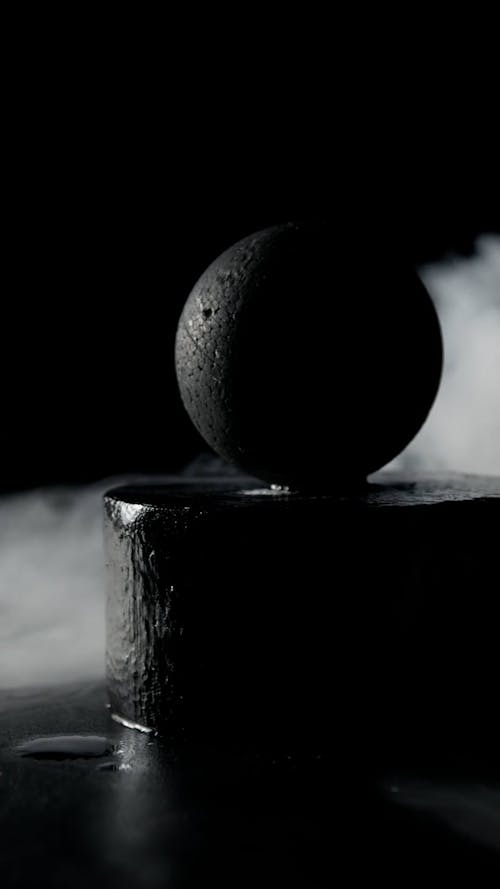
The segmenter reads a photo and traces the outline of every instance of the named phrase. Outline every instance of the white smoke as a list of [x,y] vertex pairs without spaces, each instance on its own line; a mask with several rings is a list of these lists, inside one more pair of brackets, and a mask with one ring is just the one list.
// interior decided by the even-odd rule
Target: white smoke
[[500,238],[490,235],[479,238],[474,257],[455,259],[422,268],[421,276],[434,300],[442,326],[445,354],[445,363],[440,391],[426,424],[408,448],[387,468],[412,471],[448,471],[500,475]]
[[394,803],[417,810],[421,810],[437,818],[454,831],[478,844],[500,851],[500,790],[498,786],[488,787],[471,783],[467,785],[455,786],[407,778],[395,779],[386,789]]
[[[117,483],[116,479],[76,491],[38,491],[0,498],[0,689],[103,676],[104,667],[104,579],[102,541],[101,495],[105,488]],[[451,470],[500,475],[500,238],[482,237],[475,257],[430,266],[422,270],[423,278],[436,303],[444,334],[446,361],[441,389],[428,421],[415,440],[390,468],[407,469],[410,473]]]
[[0,500],[0,688],[13,688],[101,677],[104,672],[104,580],[103,573],[101,486],[93,486],[82,490],[43,490],[5,497]]

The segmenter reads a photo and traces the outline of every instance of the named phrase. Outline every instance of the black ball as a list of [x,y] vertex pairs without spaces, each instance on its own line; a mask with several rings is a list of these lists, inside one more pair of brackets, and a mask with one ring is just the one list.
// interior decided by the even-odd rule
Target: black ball
[[186,302],[179,324],[176,343],[176,367],[182,400],[196,428],[217,453],[252,474],[273,483],[307,489],[326,489],[361,480],[396,456],[416,434],[428,414],[438,389],[442,365],[442,343],[438,320],[431,300],[417,275],[392,256],[372,255],[360,245],[342,243],[333,228],[326,223],[280,225],[244,238],[217,258],[199,279]]

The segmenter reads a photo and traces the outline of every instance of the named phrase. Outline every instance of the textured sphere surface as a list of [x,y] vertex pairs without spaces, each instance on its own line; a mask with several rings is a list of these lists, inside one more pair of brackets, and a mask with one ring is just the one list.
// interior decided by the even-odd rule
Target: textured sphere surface
[[176,343],[176,369],[182,399],[192,421],[207,443],[220,455],[250,473],[272,483],[302,488],[327,488],[362,479],[394,458],[412,439],[425,420],[437,393],[442,367],[442,343],[439,323],[431,299],[417,275],[391,256],[372,256],[359,245],[339,243],[338,234],[328,224],[292,223],[260,231],[238,242],[212,263],[194,286],[180,318]]

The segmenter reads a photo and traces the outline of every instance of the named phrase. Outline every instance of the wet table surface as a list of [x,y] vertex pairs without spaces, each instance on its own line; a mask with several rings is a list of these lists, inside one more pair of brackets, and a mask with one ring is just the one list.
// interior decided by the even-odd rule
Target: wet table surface
[[4,885],[158,887],[252,887],[260,884],[325,888],[340,879],[353,886],[360,880],[383,879],[386,886],[419,885],[432,873],[436,879],[466,878],[466,885],[476,885],[500,869],[500,771],[483,769],[417,770],[382,775],[368,774],[362,762],[340,762],[326,752],[275,754],[198,749],[173,752],[157,738],[113,724],[106,707],[104,687],[98,683],[41,691],[35,697],[22,693],[4,696],[0,718],[0,856]]
[[[497,885],[500,874],[500,761],[483,760],[414,761],[376,770],[361,745],[343,759],[330,750],[246,750],[222,745],[174,749],[160,737],[127,729],[110,719],[101,666],[91,667],[96,655],[75,650],[82,678],[64,682],[64,663],[50,675],[18,665],[0,691],[0,868],[3,886],[92,887],[254,887],[260,885],[314,887],[367,884],[380,880],[387,886],[422,885],[431,878],[448,882],[460,876],[465,885]],[[80,536],[89,562],[98,557],[99,490],[83,520],[70,521],[72,532]],[[59,644],[55,635],[37,637],[31,626],[30,648],[34,663]],[[23,626],[12,618],[2,626],[4,652],[12,652],[16,637],[22,650]],[[79,514],[81,495],[56,506],[64,524]],[[48,517],[44,511],[40,525],[27,531],[27,550],[39,539]],[[8,504],[10,517],[21,507],[19,530],[27,524],[24,509],[14,497]],[[67,595],[85,596],[81,578],[73,589],[69,580]],[[89,566],[89,596],[98,579]],[[76,636],[67,628],[64,652]],[[69,541],[57,536],[54,554]],[[44,551],[50,553],[52,532],[45,537]],[[33,501],[22,501],[33,518]],[[97,596],[93,606],[99,615],[102,602]],[[77,621],[82,626],[82,614],[76,609]],[[6,595],[1,603],[8,616]],[[369,753],[370,732],[364,742]],[[11,682],[17,671],[21,681]]]

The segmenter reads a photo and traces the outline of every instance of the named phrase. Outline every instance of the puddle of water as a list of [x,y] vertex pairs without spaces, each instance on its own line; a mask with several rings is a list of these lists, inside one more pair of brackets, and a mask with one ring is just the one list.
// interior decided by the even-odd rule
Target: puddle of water
[[19,755],[36,759],[55,760],[96,758],[108,755],[114,751],[114,745],[106,738],[101,736],[85,735],[56,735],[32,739],[19,745],[15,749]]

